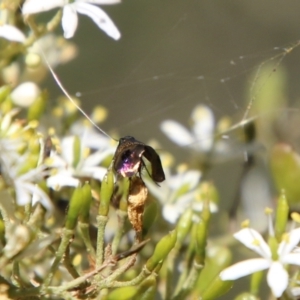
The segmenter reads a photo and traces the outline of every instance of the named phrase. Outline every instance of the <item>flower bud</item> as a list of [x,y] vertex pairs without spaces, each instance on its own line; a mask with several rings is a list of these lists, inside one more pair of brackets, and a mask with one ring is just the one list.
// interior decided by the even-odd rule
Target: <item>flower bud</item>
[[110,300],[114,300],[118,299],[127,300],[132,300],[136,294],[137,292],[137,287],[135,286],[125,286],[127,287],[122,287],[114,289],[113,291],[109,293],[108,297],[105,299]]
[[113,195],[114,187],[114,176],[112,168],[109,168],[101,183],[100,196],[100,201],[98,214],[102,216],[107,216],[109,211],[109,207],[112,195]]
[[27,118],[29,121],[32,120],[39,120],[43,113],[45,109],[47,98],[48,100],[48,94],[46,90],[40,93],[40,94],[35,100],[29,107],[28,109]]
[[195,237],[196,245],[196,256],[195,258],[198,265],[203,265],[204,263],[206,251],[206,243],[208,232],[208,227],[210,218],[210,214],[209,201],[205,199],[203,209],[201,213],[201,216],[199,221],[196,225]]
[[281,240],[281,237],[282,235],[285,231],[288,218],[289,207],[288,204],[285,194],[285,193],[282,189],[280,196],[278,200],[276,213],[275,226],[275,235],[277,239],[280,243]]
[[177,229],[177,237],[176,248],[179,249],[180,249],[184,241],[184,240],[189,233],[191,229],[192,224],[193,210],[190,208],[189,208],[185,210],[185,211],[181,216],[177,224],[176,231]]
[[163,260],[165,259],[174,246],[176,242],[177,238],[177,232],[178,231],[174,230],[170,232],[169,233],[169,234],[165,236],[160,240],[156,246],[153,254],[148,260],[146,264],[146,267],[148,271],[152,272],[156,266],[157,265]]
[[215,278],[215,277],[219,277],[219,273],[225,268],[230,265],[232,258],[231,252],[225,247],[216,246],[214,247],[209,247],[207,251],[204,267],[199,276],[196,285],[195,285],[197,293],[201,294],[208,288]]
[[75,189],[71,198],[67,215],[65,226],[67,229],[72,230],[75,228],[77,219],[82,208],[82,202],[83,194],[82,187],[79,187]]
[[[263,271],[260,271],[253,273],[251,276],[250,291],[251,293],[257,295],[260,289],[260,288],[263,278],[264,273]],[[256,299],[255,297],[254,299]]]
[[79,137],[78,136],[74,136],[73,143],[73,160],[72,164],[74,168],[76,168],[80,160],[81,154],[81,142]]
[[92,201],[91,188],[89,184],[87,182],[82,188],[82,195],[81,202],[82,200],[81,206],[80,219],[82,223],[89,223],[89,214],[90,206]]
[[200,298],[203,300],[207,300],[216,299],[226,293],[230,290],[233,284],[233,281],[222,281],[220,277],[218,276],[216,276],[210,285],[204,291],[201,295]]

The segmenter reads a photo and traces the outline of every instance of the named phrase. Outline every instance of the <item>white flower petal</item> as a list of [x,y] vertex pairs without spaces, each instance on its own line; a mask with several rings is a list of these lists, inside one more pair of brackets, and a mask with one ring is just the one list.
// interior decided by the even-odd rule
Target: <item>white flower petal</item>
[[[77,122],[72,126],[71,130],[74,134],[82,137],[81,141],[84,148],[85,147],[95,149],[105,149],[112,146],[110,142],[110,139],[102,134],[101,134],[93,128],[84,126],[81,123]],[[115,147],[113,147],[114,149],[115,151]]]
[[23,183],[16,180],[15,183],[16,201],[18,205],[23,206],[31,202],[31,196],[28,190],[24,187]]
[[174,198],[176,202],[175,202],[177,206],[182,207],[183,209],[190,205],[191,202],[196,199],[195,191],[190,191],[178,197],[178,195],[176,195],[176,192],[171,195],[173,196],[169,197],[173,200]]
[[191,170],[187,171],[181,172],[173,176],[169,179],[169,185],[171,188],[172,189],[177,190],[181,188],[184,185],[188,184],[189,190],[194,189],[199,183],[201,175],[201,172],[197,170]]
[[82,121],[78,121],[73,124],[70,129],[70,133],[77,136],[81,137],[81,142],[83,146],[84,147],[101,150],[112,147],[115,149],[116,147],[112,145],[111,140],[111,139],[106,136],[105,136],[89,124],[87,125],[83,122]]
[[50,199],[48,196],[38,185],[29,183],[30,184],[26,184],[26,187],[31,190],[32,194],[32,205],[34,205],[38,202],[40,202],[47,210],[48,211],[52,211],[54,208]]
[[284,257],[284,256],[292,251],[300,241],[300,228],[297,228],[289,232],[289,236],[287,237],[288,241],[288,243],[285,238],[280,244],[278,249],[278,253],[280,257]]
[[282,263],[287,264],[300,265],[300,253],[287,253],[289,254],[285,254],[282,258],[281,256],[281,261]]
[[63,159],[67,162],[68,166],[71,167],[73,166],[74,158],[74,148],[75,136],[69,136],[64,138],[63,137],[61,144],[62,151],[62,155]]
[[193,135],[183,126],[179,123],[175,121],[171,120],[167,120],[162,122],[160,127],[164,134],[166,134],[168,138],[172,140],[172,141],[180,146],[188,146],[192,145],[195,141],[195,139]]
[[271,264],[271,265],[267,275],[267,280],[268,284],[272,291],[275,297],[277,298],[281,297],[281,296],[286,289],[288,285],[288,274],[281,263],[277,261],[276,261]]
[[164,219],[168,221],[173,224],[175,223],[183,211],[184,208],[181,208],[177,205],[169,204],[165,204],[163,207],[163,211],[162,212]]
[[242,243],[247,247],[260,255],[265,258],[270,259],[271,257],[271,252],[269,247],[262,237],[260,233],[253,229],[249,228],[245,228],[241,230],[234,234],[234,237]]
[[198,149],[203,151],[207,151],[211,150],[213,144],[214,138],[214,134],[213,136],[215,124],[214,123],[214,116],[210,108],[204,105],[199,105],[197,106],[196,106],[191,115],[194,126],[193,127],[193,131],[195,136],[197,140]]
[[46,183],[47,181],[47,186],[53,189],[57,190],[64,186],[70,186],[77,187],[80,181],[76,178],[72,177],[68,172],[64,172],[60,171],[58,174],[48,177]]
[[107,169],[102,167],[96,167],[98,168],[94,168],[92,175],[92,178],[97,179],[101,181],[102,181],[106,173],[107,173]]
[[[196,201],[198,202],[193,202],[192,206],[194,211],[201,212],[203,209],[203,201]],[[218,212],[218,207],[216,203],[210,201],[209,204],[209,208],[211,213],[215,213]]]
[[77,2],[87,2],[93,4],[105,5],[109,5],[121,3],[121,0],[77,0]]
[[227,268],[220,273],[220,277],[222,281],[231,280],[235,280],[237,279],[251,274],[268,268],[270,266],[270,262],[266,259],[260,258],[256,259],[251,259],[237,263]]
[[120,32],[119,31],[113,22],[105,12],[100,8],[90,4],[79,1],[75,2],[76,8],[79,14],[80,13],[88,16],[95,22],[97,26],[101,29],[109,36],[116,40],[118,40],[121,36]]
[[0,27],[0,37],[4,38],[11,41],[22,42],[20,43],[24,42],[26,37],[25,36],[22,31],[21,31],[17,28],[14,26],[6,24],[5,24],[1,26]]
[[29,107],[36,100],[40,93],[40,90],[38,86],[33,82],[24,82],[15,88],[11,94],[11,98],[14,104],[18,105],[22,107]]
[[[23,174],[17,178],[19,179],[19,180],[23,182],[26,181],[33,182],[39,181],[43,179],[43,171],[45,171],[45,166],[42,166],[42,165],[34,169],[29,170],[27,173]],[[20,163],[21,165],[21,162]]]
[[61,7],[65,4],[65,0],[27,0],[24,4],[22,8],[22,13],[25,14],[34,14],[36,13],[50,10],[56,7]]
[[75,32],[77,28],[78,22],[78,17],[77,15],[75,3],[70,3],[72,4],[65,5],[63,9],[62,25],[64,33],[64,36],[66,39],[71,38],[73,37]]
[[51,152],[50,156],[51,160],[50,158],[48,165],[49,166],[53,168],[63,168],[61,169],[65,168],[65,170],[68,166],[67,162],[62,158],[54,152]]
[[90,155],[85,159],[83,160],[83,164],[84,168],[87,167],[96,166],[100,163],[107,157],[115,152],[115,149],[113,148],[109,148],[104,151],[98,151]]

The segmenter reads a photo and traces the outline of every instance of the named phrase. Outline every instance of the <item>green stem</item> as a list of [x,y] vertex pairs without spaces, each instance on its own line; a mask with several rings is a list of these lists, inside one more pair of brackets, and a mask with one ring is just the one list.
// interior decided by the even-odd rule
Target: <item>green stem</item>
[[73,278],[77,278],[81,276],[80,275],[75,268],[71,262],[69,248],[69,244],[66,250],[64,260],[64,264],[66,268]]
[[136,253],[127,259],[127,260],[124,264],[117,269],[109,276],[103,280],[98,283],[99,290],[106,287],[110,287],[113,286],[114,280],[118,277],[126,272],[130,267],[134,265],[136,259],[137,253]]
[[28,297],[40,295],[41,289],[41,287],[34,287],[36,288],[18,289],[10,289],[8,295],[11,299],[20,299],[22,298],[31,299]]
[[87,223],[83,223],[79,221],[79,232],[80,236],[82,239],[84,243],[87,250],[88,255],[90,255],[94,260],[96,257],[96,253],[91,241],[90,235],[89,228],[90,225]]
[[188,250],[186,252],[184,262],[183,270],[180,275],[178,282],[177,280],[176,288],[173,294],[174,295],[175,295],[180,292],[181,289],[188,276],[189,267],[192,263],[194,254],[194,249],[195,245],[193,241],[192,240],[189,244]]
[[149,274],[149,271],[145,268],[143,268],[143,269],[139,275],[130,281],[121,282],[119,281],[113,281],[108,284],[107,287],[114,288],[120,287],[133,286],[137,285],[143,281]]
[[61,242],[58,249],[56,253],[55,259],[51,267],[48,275],[44,282],[43,287],[47,287],[49,286],[56,271],[58,267],[60,262],[61,262],[72,237],[73,237],[74,232],[75,231],[64,228],[63,227]]
[[98,215],[97,218],[97,225],[98,229],[97,240],[96,261],[96,266],[97,270],[102,264],[104,259],[104,240],[105,228],[109,217],[105,216]]
[[[67,291],[78,286],[86,281],[95,275],[108,266],[113,262],[110,261],[105,262],[100,268],[93,271],[75,279],[67,283],[65,283],[61,286],[53,286],[43,287],[43,292],[41,287],[34,288],[10,290],[9,296],[14,299],[18,298],[22,298],[32,296],[44,294],[55,295],[63,295]],[[130,281],[123,282],[113,281],[108,283],[104,288],[110,287],[110,288],[114,287],[115,288],[119,287],[132,286],[136,285],[140,283],[150,274],[148,270],[144,267],[140,274],[137,277]]]
[[165,299],[170,299],[171,297],[172,291],[174,288],[173,284],[174,266],[174,262],[175,262],[179,252],[178,253],[177,249],[173,249],[170,253],[167,258],[167,273],[166,278],[165,295]]
[[125,223],[127,216],[127,212],[125,212],[121,210],[117,210],[118,222],[118,227],[114,236],[112,243],[112,255],[116,255],[120,242],[121,239],[124,232]]
[[50,293],[58,293],[58,294],[76,287],[88,280],[91,276],[92,277],[101,271],[111,263],[112,262],[106,262],[108,263],[103,263],[100,268],[93,271],[75,279],[69,282],[64,284],[63,286],[55,287],[50,286],[46,288],[45,287],[45,292]]
[[196,282],[204,266],[202,265],[198,265],[194,260],[193,266],[181,289],[172,298],[174,300],[178,300],[185,299],[188,293],[193,289]]

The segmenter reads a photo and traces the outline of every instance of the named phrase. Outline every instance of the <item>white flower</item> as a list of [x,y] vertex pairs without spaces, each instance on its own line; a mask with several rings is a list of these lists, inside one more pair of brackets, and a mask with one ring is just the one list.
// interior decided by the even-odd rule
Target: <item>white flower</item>
[[[115,149],[111,147],[103,151],[98,151],[90,155],[86,155],[88,149],[84,147],[82,143],[80,143],[80,149],[75,149],[75,142],[76,137],[72,136],[63,139],[61,144],[62,154],[61,156],[55,153],[51,153],[50,160],[50,167],[56,169],[56,173],[52,174],[47,180],[47,185],[54,189],[58,189],[63,186],[72,186],[77,187],[80,181],[79,178],[82,177],[91,177],[100,180],[102,180],[107,170],[107,169],[98,165],[108,156],[114,153]],[[79,151],[79,153],[75,153],[75,151]]]
[[73,37],[78,25],[78,17],[77,13],[86,15],[92,19],[99,28],[103,30],[106,34],[116,40],[117,40],[121,37],[120,33],[117,28],[107,14],[100,8],[91,4],[98,4],[102,5],[109,4],[115,4],[120,2],[120,0],[77,0],[73,1],[63,0],[27,0],[23,6],[23,14],[32,14],[36,13],[50,10],[57,7],[63,7],[62,25],[64,32],[64,37],[69,38]]
[[24,82],[19,85],[13,90],[11,94],[11,98],[14,104],[15,104],[22,107],[30,107],[40,94],[40,90],[38,86],[33,82]]
[[[175,223],[180,216],[185,210],[188,207],[192,207],[196,211],[201,211],[203,206],[201,202],[196,200],[198,200],[199,191],[198,189],[201,176],[201,172],[197,170],[179,170],[177,174],[173,175],[170,174],[169,169],[165,169],[166,176],[166,180],[159,185],[161,186],[156,185],[151,179],[145,178],[145,181],[147,181],[147,186],[152,195],[158,199],[163,205],[163,209],[162,213],[164,218],[171,223]],[[217,211],[217,207],[215,203],[210,203],[210,210],[213,212]]]
[[33,169],[26,173],[14,179],[14,183],[16,195],[16,200],[19,205],[25,205],[30,202],[34,205],[39,202],[48,210],[52,210],[53,208],[52,202],[48,196],[35,182],[41,181],[43,178],[42,176],[45,169],[44,165],[35,169]]
[[189,147],[195,150],[200,151],[206,152],[210,151],[213,145],[214,139],[214,117],[211,109],[204,105],[198,105],[193,111],[191,117],[193,125],[191,132],[181,124],[175,121],[171,120],[166,120],[162,122],[161,126],[161,130],[174,142],[180,146],[184,146]]
[[0,25],[0,37],[1,37],[8,40],[22,43],[24,42],[26,38],[24,34],[19,29],[14,26],[6,24],[2,25]]
[[288,281],[289,277],[285,267],[286,264],[300,265],[300,253],[293,252],[293,251],[300,240],[300,228],[291,230],[279,245],[277,251],[278,258],[274,258],[274,257],[269,246],[255,229],[245,228],[234,234],[234,237],[250,249],[259,254],[262,258],[251,259],[234,264],[221,272],[219,277],[223,280],[235,280],[239,278],[262,270],[269,269],[267,275],[267,282],[275,297],[279,298],[288,287]]
[[[70,129],[70,133],[72,134],[80,137],[82,145],[85,147],[97,150],[105,150],[109,148],[113,148],[113,151],[115,151],[117,143],[118,142],[112,142],[112,140],[103,134],[99,132],[96,128],[89,123],[85,119],[82,123],[82,121],[78,121],[72,124],[72,125]],[[111,145],[114,144],[114,146]]]
[[[45,172],[45,166],[42,165],[36,166],[35,160],[32,160],[31,154],[28,150],[22,155],[20,153],[20,149],[24,149],[29,142],[28,135],[25,134],[28,129],[30,130],[30,126],[24,126],[23,121],[17,120],[14,119],[19,111],[18,109],[14,109],[1,116],[0,114],[0,156],[1,174],[7,185],[14,188],[16,197],[16,203],[19,205],[24,205],[30,203],[34,204],[40,202],[43,206],[49,210],[53,209],[52,203],[48,195],[36,184],[44,180]],[[37,137],[32,136],[33,139]]]
[[38,201],[48,210],[52,210],[53,206],[51,201],[47,194],[36,184],[41,181],[42,181],[45,174],[45,166],[41,166],[34,168],[23,174],[19,175],[20,167],[22,167],[28,158],[28,155],[18,156],[17,160],[13,152],[7,153],[9,152],[2,151],[1,156],[1,166],[3,175],[6,180],[13,185],[15,190],[16,196],[16,200],[17,204],[22,206],[27,204],[31,202],[34,206]]

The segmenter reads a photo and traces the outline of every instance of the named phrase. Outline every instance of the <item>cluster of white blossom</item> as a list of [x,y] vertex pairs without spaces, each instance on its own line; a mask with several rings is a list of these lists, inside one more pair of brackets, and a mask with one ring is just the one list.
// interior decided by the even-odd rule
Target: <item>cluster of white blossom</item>
[[[76,187],[80,184],[81,180],[94,178],[101,181],[107,169],[99,164],[108,157],[111,159],[115,150],[115,145],[102,135],[92,130],[88,127],[75,135],[64,137],[58,142],[60,153],[56,152],[55,147],[50,151],[50,157],[45,159],[45,139],[42,135],[38,133],[36,128],[37,122],[32,122],[24,125],[24,121],[16,119],[19,109],[13,109],[1,117],[0,122],[0,151],[1,171],[6,187],[12,187],[15,192],[15,198],[18,205],[34,204],[39,202],[48,210],[52,210],[52,203],[47,192],[41,186],[56,189],[66,186],[71,186]],[[90,146],[91,137],[99,142],[96,149]]]
[[[233,235],[237,240],[253,251],[261,256],[261,258],[255,258],[246,260],[235,264],[222,271],[219,276],[223,280],[233,280],[264,270],[268,270],[267,275],[267,282],[275,297],[280,298],[289,286],[289,274],[286,267],[288,265],[300,265],[300,254],[299,249],[297,246],[300,241],[300,228],[293,229],[282,237],[282,241],[275,248],[273,243],[266,243],[260,233],[253,229],[249,228],[244,228]],[[269,224],[269,239],[275,239],[272,222],[270,219]],[[292,288],[291,286],[290,291],[292,294],[296,294],[298,287]]]
[[[99,7],[93,4],[107,5],[120,3],[120,0],[77,0],[73,1],[63,0],[26,0],[22,7],[22,14],[27,15],[36,14],[56,8],[61,8],[63,11],[62,20],[61,20],[65,38],[72,38],[74,35],[78,25],[78,17],[77,13],[86,15],[92,19],[95,24],[109,36],[116,40],[118,40],[121,36],[120,32],[107,14]],[[8,40],[23,43],[25,42],[26,38],[23,32],[13,25],[2,22],[0,29],[0,37],[4,38]],[[5,13],[2,10],[1,15],[2,19],[6,17]]]

